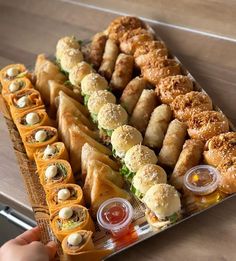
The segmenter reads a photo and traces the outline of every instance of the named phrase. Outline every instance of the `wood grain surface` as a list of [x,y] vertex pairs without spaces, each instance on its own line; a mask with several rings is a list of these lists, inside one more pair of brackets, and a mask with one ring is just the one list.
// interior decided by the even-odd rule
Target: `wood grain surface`
[[[65,35],[75,35],[81,39],[88,39],[96,32],[103,30],[115,16],[111,13],[67,2],[53,0],[49,1],[45,0],[38,1],[26,0],[19,1],[15,0],[8,1],[0,0],[0,68],[12,62],[20,62],[32,66],[38,53],[54,54],[57,39]],[[236,238],[236,217],[235,212],[236,198],[233,198],[210,210],[194,218],[114,257],[110,260],[166,260],[170,261],[181,260],[225,260],[229,261],[236,260],[235,242]],[[155,23],[151,24],[158,33],[166,42],[171,51],[179,58],[211,96],[215,103],[222,108],[228,117],[236,124],[236,73],[236,42],[224,40]],[[0,200],[28,214],[30,209],[21,179],[18,166],[13,152],[4,121],[1,116],[0,121],[0,179]],[[142,2],[138,0],[132,12],[143,16],[138,6]],[[126,12],[131,12],[130,6]],[[114,4],[114,9],[118,6]],[[201,16],[197,17],[200,21]]]

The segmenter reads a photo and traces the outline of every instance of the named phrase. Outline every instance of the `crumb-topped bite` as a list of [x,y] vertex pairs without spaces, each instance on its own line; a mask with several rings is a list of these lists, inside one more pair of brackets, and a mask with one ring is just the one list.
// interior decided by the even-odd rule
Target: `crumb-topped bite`
[[75,36],[66,36],[64,37],[59,39],[56,46],[56,58],[59,62],[64,52],[68,49],[76,49],[80,50],[80,44],[78,40],[76,40]]
[[79,63],[83,61],[83,56],[82,52],[78,49],[68,48],[70,49],[67,49],[63,52],[61,57],[60,59],[60,63],[62,70],[68,73],[72,70],[71,69]]
[[75,87],[80,87],[81,82],[84,77],[88,74],[92,73],[93,71],[93,69],[91,65],[83,61],[81,61],[72,68],[69,73],[69,79],[72,85],[77,86]]

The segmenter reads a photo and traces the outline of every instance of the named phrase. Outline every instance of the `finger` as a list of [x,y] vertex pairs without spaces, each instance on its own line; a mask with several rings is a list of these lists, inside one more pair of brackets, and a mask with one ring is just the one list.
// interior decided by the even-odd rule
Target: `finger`
[[45,246],[48,253],[49,259],[50,260],[52,260],[55,256],[57,249],[57,244],[53,241],[49,241],[51,242],[48,242],[46,246]]
[[31,243],[31,242],[40,240],[40,231],[39,227],[36,227],[32,229],[25,232],[17,237],[16,237],[14,241],[19,244],[21,245],[25,245]]

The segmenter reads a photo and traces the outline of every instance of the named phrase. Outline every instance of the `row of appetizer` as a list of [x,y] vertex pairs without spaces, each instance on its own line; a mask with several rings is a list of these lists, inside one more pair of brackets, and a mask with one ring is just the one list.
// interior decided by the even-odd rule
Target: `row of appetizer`
[[92,238],[92,235],[95,230],[95,226],[87,208],[85,206],[83,191],[79,185],[75,184],[75,180],[69,160],[69,155],[64,143],[58,141],[58,133],[56,128],[52,127],[56,123],[49,118],[39,92],[34,87],[31,81],[32,76],[22,64],[14,64],[3,68],[0,72],[0,78],[2,89],[2,95],[10,110],[12,118],[18,130],[23,142],[28,158],[35,161],[40,181],[46,193],[46,200],[50,214],[50,224],[53,231],[58,240],[62,242],[62,247],[65,254],[74,255],[82,254],[91,258],[97,260],[96,256],[104,256],[111,252],[107,250],[102,251],[95,250]]

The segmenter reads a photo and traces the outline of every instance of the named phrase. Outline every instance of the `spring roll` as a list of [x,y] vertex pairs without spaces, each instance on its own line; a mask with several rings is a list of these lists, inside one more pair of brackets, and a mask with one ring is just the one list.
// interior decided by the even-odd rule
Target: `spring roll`
[[98,69],[100,67],[102,60],[105,47],[107,39],[107,37],[104,32],[100,32],[96,34],[95,34],[92,40],[91,46],[90,49],[90,60],[93,65],[95,69]]
[[90,143],[85,143],[82,148],[81,157],[81,163],[82,177],[84,181],[86,176],[88,163],[92,160],[98,160],[101,162],[102,162],[110,167],[114,170],[118,171],[119,169],[119,164],[113,160],[109,158],[109,156],[101,152],[94,147],[89,144]]
[[33,89],[26,89],[28,90],[23,90],[16,93],[10,95],[10,100],[9,102],[11,115],[15,123],[15,119],[18,118],[19,115],[30,110],[36,109],[40,109],[44,108],[44,105],[42,101],[41,96],[39,92]]
[[174,168],[179,156],[182,149],[183,143],[184,145],[185,138],[187,131],[187,127],[185,123],[179,121],[179,120],[175,119],[169,124],[163,143],[161,150],[159,154],[159,163],[166,166],[173,168]]
[[157,105],[157,97],[154,91],[155,90],[150,90],[144,89],[134,109],[130,119],[130,125],[131,125],[136,128],[142,133],[144,134],[146,130],[151,114]]
[[170,121],[171,119],[172,113],[170,107],[167,105],[163,104],[159,106],[152,112],[151,117],[146,130],[144,138],[144,144],[152,148],[159,149],[161,148],[164,138],[166,132]]
[[68,206],[54,212],[51,216],[51,220],[50,224],[53,231],[55,235],[60,242],[68,235],[72,233],[74,233],[81,230],[86,230],[94,232],[95,231],[95,227],[91,217],[90,216],[88,210],[84,207],[78,204],[72,204]]
[[92,240],[92,236],[93,232],[85,230],[81,230],[71,234],[65,237],[62,242],[62,248],[64,253],[68,255],[76,255],[80,253],[80,252],[84,252],[89,250],[93,250],[94,249],[94,245]]
[[70,146],[69,145],[70,151],[70,160],[72,168],[75,174],[77,172],[81,169],[81,156],[82,148],[85,143],[87,143],[99,150],[101,152],[107,155],[111,155],[112,154],[109,148],[108,148],[91,137],[86,134],[86,133],[82,131],[76,126],[72,126],[69,130],[69,134]]
[[19,132],[22,138],[28,132],[40,126],[51,126],[52,124],[51,120],[49,118],[45,109],[40,109],[36,110],[32,110],[25,112],[21,114],[15,119],[15,123]]
[[46,199],[49,210],[51,214],[55,212],[57,210],[70,204],[75,204],[84,205],[83,191],[82,190],[80,186],[76,184],[58,184],[58,185],[48,190],[47,194],[46,195]]
[[172,174],[171,177],[171,184],[175,186],[178,190],[179,189],[183,188],[183,178],[186,172],[191,168],[199,164],[200,161],[202,156],[203,150],[204,145],[202,141],[198,140],[190,139],[185,141],[184,145],[174,169]]
[[51,144],[57,141],[58,140],[58,136],[57,129],[54,128],[49,126],[41,126],[32,130],[27,133],[22,138],[24,146],[26,150],[27,155],[30,160],[33,160],[34,158],[34,153],[39,149],[46,146]]
[[115,91],[122,91],[126,86],[132,78],[133,70],[134,60],[132,55],[128,55],[121,53],[117,58],[114,72],[113,72],[110,84],[111,88]]
[[147,81],[140,77],[135,77],[137,78],[132,79],[125,88],[120,99],[121,106],[125,108],[129,115],[131,115],[136,104],[137,104],[138,100],[140,97],[142,92],[147,86]]
[[99,73],[107,79],[110,80],[112,76],[112,74],[114,70],[115,64],[119,51],[118,47],[114,41],[110,39],[109,38],[106,42],[105,48],[103,56],[101,65],[99,69]]
[[64,143],[62,142],[56,142],[42,148],[38,150],[34,153],[34,159],[38,170],[42,165],[49,163],[48,162],[52,160],[61,159],[69,161],[68,151],[67,150]]
[[71,167],[68,161],[62,160],[51,160],[46,164],[41,167],[38,172],[39,174],[40,182],[42,185],[46,193],[48,193],[48,191],[54,187],[56,187],[61,184],[74,183],[74,178]]
[[5,88],[2,88],[2,95],[3,97],[10,106],[10,96],[11,94],[15,94],[20,91],[22,90],[26,91],[24,90],[32,89],[33,87],[32,83],[31,82],[28,78],[24,77],[22,78],[17,78],[13,80],[6,84]]

